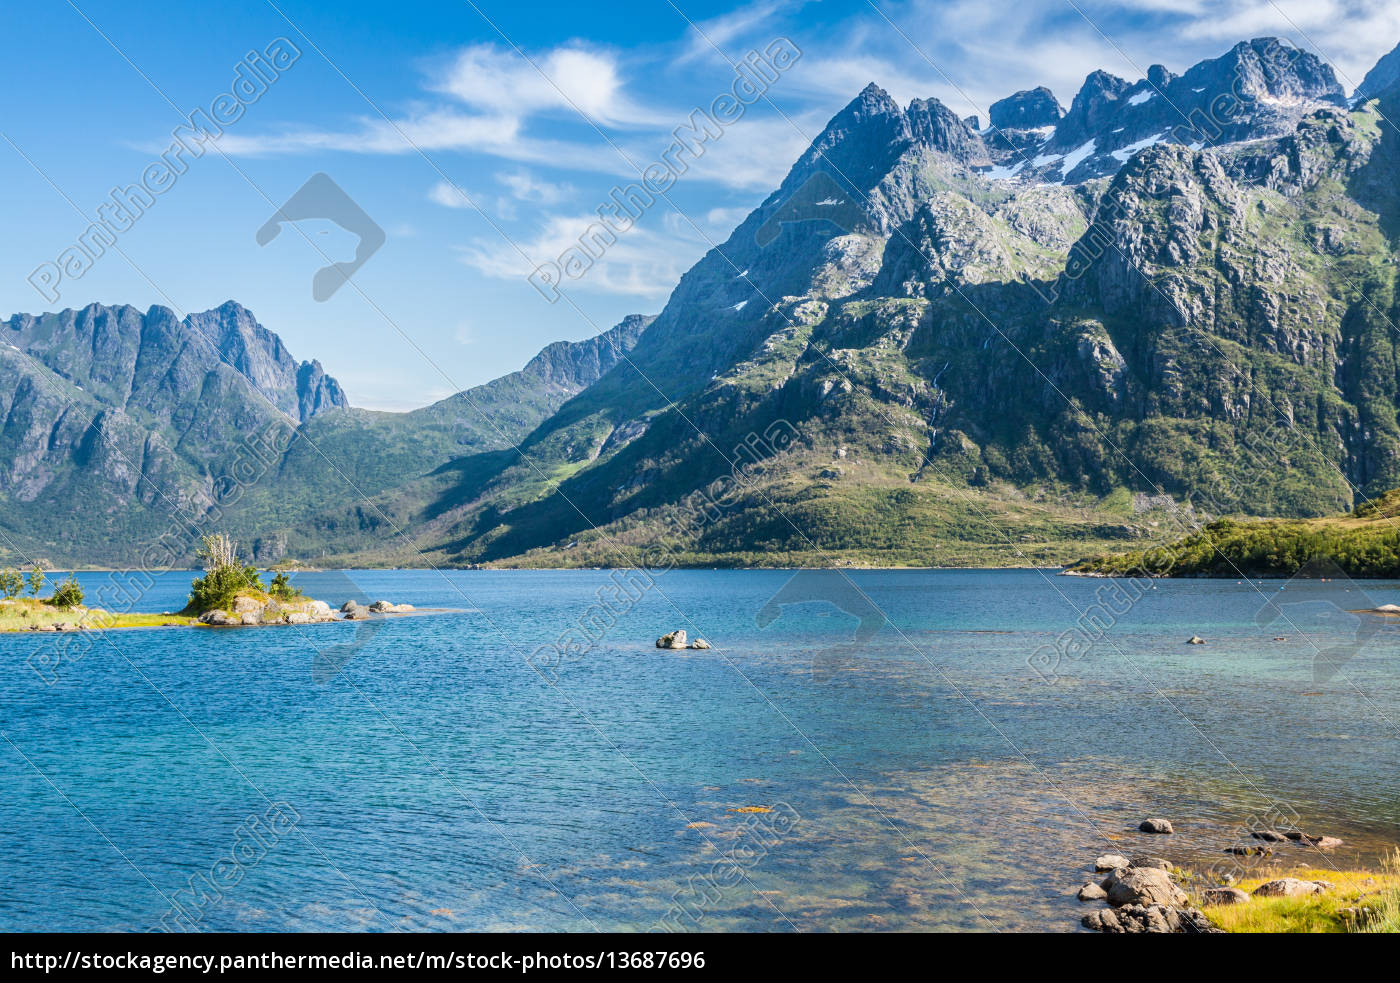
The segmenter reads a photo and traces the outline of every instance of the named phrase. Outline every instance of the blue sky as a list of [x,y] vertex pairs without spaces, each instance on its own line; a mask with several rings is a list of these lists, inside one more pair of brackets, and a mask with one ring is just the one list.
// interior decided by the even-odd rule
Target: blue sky
[[[1087,73],[1098,68],[1135,80],[1155,61],[1177,71],[1253,36],[1279,35],[1326,58],[1349,90],[1400,37],[1400,5],[1370,0],[1126,0],[950,0],[762,0],[747,4],[668,0],[657,3],[337,2],[146,3],[129,0],[36,0],[5,5],[0,24],[10,52],[10,75],[0,99],[0,177],[6,190],[7,233],[0,242],[0,314],[79,307],[94,301],[199,311],[235,298],[281,335],[297,358],[319,358],[359,405],[393,410],[417,406],[515,369],[550,340],[586,338],[632,312],[658,312],[679,275],[767,195],[825,121],[872,80],[902,101],[934,95],[965,116],[1018,89],[1048,84],[1066,106]],[[802,54],[676,181],[666,202],[652,208],[553,305],[525,280],[535,265],[560,256],[617,186],[660,155],[691,112],[732,87],[735,62],[783,37]],[[282,37],[301,53],[225,130],[215,149],[191,160],[127,231],[79,277],[64,277],[49,303],[29,279],[76,241],[113,188],[135,184],[168,146],[182,117],[229,92],[248,51],[263,52]],[[306,221],[260,247],[256,232],[317,171],[326,173],[386,232],[386,243],[327,301],[312,299],[315,270],[353,254],[355,238],[326,221]]]

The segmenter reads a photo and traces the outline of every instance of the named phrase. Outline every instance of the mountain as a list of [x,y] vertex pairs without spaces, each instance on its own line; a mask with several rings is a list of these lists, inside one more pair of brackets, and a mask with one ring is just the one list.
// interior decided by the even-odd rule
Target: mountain
[[[618,353],[633,346],[649,319],[634,316],[598,338],[549,346],[516,373],[404,415],[351,409],[339,384],[316,362],[296,362],[280,339],[234,301],[181,319],[168,309],[94,306],[52,314],[17,315],[0,325],[0,544],[7,552],[59,562],[132,563],[152,541],[173,533],[184,558],[192,560],[195,530],[211,520],[241,535],[266,559],[285,547],[285,524],[430,472],[459,455],[508,447],[614,364]],[[318,555],[334,547],[325,534],[303,544]]]
[[1400,45],[1397,46],[1379,60],[1363,79],[1353,96],[1353,103],[1358,103],[1376,97],[1400,81]]
[[[1094,72],[1065,111],[1049,91],[1031,90],[1000,100],[985,130],[930,98],[902,105],[871,84],[831,119],[769,197],[683,276],[656,318],[631,318],[598,339],[548,348],[520,372],[406,415],[349,409],[332,380],[285,360],[248,317],[170,319],[168,348],[192,353],[168,384],[76,354],[99,343],[99,322],[141,336],[135,321],[72,315],[73,337],[44,356],[39,335],[0,362],[13,376],[5,426],[4,525],[45,549],[81,557],[122,554],[170,498],[217,520],[271,561],[284,553],[324,563],[626,565],[666,556],[686,564],[1029,564],[1122,551],[1180,533],[1182,516],[1328,516],[1400,484],[1400,313],[1396,293],[1400,235],[1400,88],[1349,104],[1327,65],[1275,39],[1255,39],[1176,75],[1156,65],[1137,83]],[[272,418],[285,419],[295,435],[263,477],[224,503],[211,494],[240,438]],[[47,385],[97,414],[94,426],[41,399]],[[194,357],[215,336],[229,347],[236,367]],[[144,477],[109,452],[124,445]]]
[[[597,564],[635,562],[639,545],[667,545],[683,563],[1049,563],[1158,536],[1182,506],[1207,514],[1325,515],[1400,483],[1400,353],[1395,346],[1396,172],[1395,91],[1350,111],[1330,69],[1310,55],[1263,38],[1174,76],[1160,68],[1139,84],[1098,73],[1042,138],[1040,154],[1090,139],[1104,146],[1040,183],[992,164],[997,128],[979,131],[931,99],[901,107],[872,85],[833,118],[771,196],[686,275],[635,351],[521,442],[522,454],[461,463],[462,480],[416,526],[434,558],[451,563]],[[1160,133],[1168,97],[1197,106],[1230,88],[1244,96],[1214,141],[1162,139],[1114,156],[1138,132]],[[755,445],[760,462],[731,477]]]
[[1041,115],[996,122],[982,135],[995,162],[1008,176],[1028,180],[1076,183],[1113,174],[1135,153],[1157,143],[1172,142],[1199,147],[1215,146],[1289,134],[1304,116],[1321,108],[1345,105],[1345,93],[1330,66],[1314,55],[1273,37],[1240,43],[1219,58],[1202,61],[1178,77],[1159,64],[1149,67],[1146,78],[1131,82],[1099,70],[1090,74],[1062,117],[1052,118],[1047,106],[1055,101],[1048,89],[1039,89]]

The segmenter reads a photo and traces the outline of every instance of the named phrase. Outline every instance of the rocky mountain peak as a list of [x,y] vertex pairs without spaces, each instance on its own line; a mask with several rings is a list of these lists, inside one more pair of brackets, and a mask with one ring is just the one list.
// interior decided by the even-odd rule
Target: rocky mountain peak
[[1019,91],[992,104],[989,110],[990,125],[999,129],[1030,129],[1057,124],[1064,114],[1064,110],[1050,89],[1043,85],[1034,89]]
[[1239,43],[1226,56],[1196,67],[1205,69],[1196,75],[1196,84],[1205,81],[1256,99],[1290,101],[1316,100],[1343,104],[1345,94],[1331,66],[1314,54],[1295,47],[1285,40],[1274,37],[1263,37]]
[[1400,81],[1400,45],[1398,45],[1379,60],[1375,66],[1369,71],[1357,88],[1354,97],[1355,101],[1374,98]]
[[1074,98],[1068,111],[1058,125],[1052,141],[1055,146],[1066,147],[1077,146],[1104,129],[1119,109],[1120,98],[1132,87],[1128,81],[1101,70],[1096,70],[1089,75]]

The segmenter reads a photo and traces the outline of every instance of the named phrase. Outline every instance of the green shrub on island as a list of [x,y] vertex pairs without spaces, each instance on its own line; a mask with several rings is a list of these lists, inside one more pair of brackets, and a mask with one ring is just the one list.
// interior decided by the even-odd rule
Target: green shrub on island
[[80,606],[84,601],[84,590],[71,572],[66,579],[59,584],[48,603],[58,608],[70,608]]
[[6,599],[12,599],[18,596],[24,588],[24,579],[22,574],[14,568],[8,568],[0,571],[0,594]]
[[284,567],[278,567],[268,571],[274,574],[267,589],[267,593],[278,600],[291,601],[303,596],[301,589],[292,584],[289,571]]
[[36,563],[27,576],[27,581],[30,595],[36,599],[43,588],[45,581],[45,576],[42,567]]
[[242,563],[238,558],[236,544],[224,533],[204,537],[197,554],[204,562],[205,575],[192,581],[188,611],[202,612],[230,607],[239,594],[251,591],[267,594],[267,589],[261,581],[256,567]]

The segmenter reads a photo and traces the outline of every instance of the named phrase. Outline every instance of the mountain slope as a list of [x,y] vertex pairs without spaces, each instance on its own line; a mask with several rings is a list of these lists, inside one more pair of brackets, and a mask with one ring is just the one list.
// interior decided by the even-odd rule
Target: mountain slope
[[[834,118],[772,196],[688,273],[636,351],[522,442],[526,457],[465,460],[461,479],[417,529],[442,561],[571,564],[634,562],[639,546],[666,543],[686,562],[1049,562],[1152,536],[1176,502],[1195,502],[1207,514],[1324,515],[1400,483],[1393,208],[1396,134],[1380,117],[1399,118],[1394,91],[1349,113],[1326,65],[1258,40],[1180,76],[1195,85],[1239,77],[1258,105],[1230,142],[1194,149],[1168,140],[1133,151],[1111,177],[1060,187],[997,179],[984,136],[931,100],[901,108],[872,86]],[[1137,87],[1098,79],[1107,111],[1083,99],[1055,127],[1066,143],[1074,127],[1120,125]],[[729,478],[742,451],[779,428],[784,439],[742,483]],[[729,491],[721,506],[696,508],[707,488]],[[803,190],[817,183],[833,213],[814,208]],[[1270,481],[1257,480],[1260,466],[1279,469]]]
[[56,563],[131,564],[168,542],[181,559],[192,560],[198,532],[211,523],[237,534],[261,560],[277,559],[286,549],[290,534],[308,556],[339,551],[333,526],[316,527],[312,517],[425,475],[460,455],[509,447],[613,365],[636,341],[650,320],[633,316],[599,338],[548,346],[519,372],[404,415],[351,409],[339,384],[316,362],[295,362],[277,336],[260,325],[248,310],[232,302],[181,320],[166,308],[90,307],[39,316],[17,315],[0,325],[0,552],[12,558],[39,556]]

